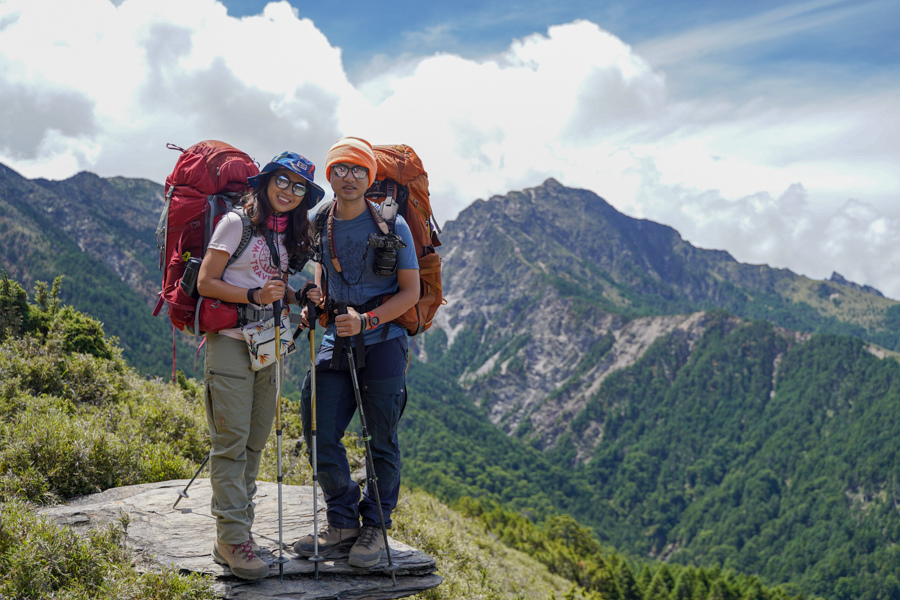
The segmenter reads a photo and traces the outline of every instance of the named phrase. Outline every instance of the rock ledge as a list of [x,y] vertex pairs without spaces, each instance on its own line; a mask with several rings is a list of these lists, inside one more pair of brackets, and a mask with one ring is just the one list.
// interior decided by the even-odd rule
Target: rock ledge
[[[282,491],[284,556],[290,559],[284,566],[284,581],[280,581],[278,567],[273,563],[269,577],[257,582],[248,582],[234,577],[228,568],[213,562],[211,552],[215,537],[214,519],[210,513],[211,488],[208,479],[196,479],[188,491],[189,496],[172,509],[179,493],[189,482],[185,479],[115,488],[42,510],[44,514],[58,523],[78,529],[96,527],[104,523],[128,520],[126,542],[136,552],[138,569],[151,570],[164,566],[214,576],[217,580],[216,589],[225,598],[243,600],[281,599],[356,599],[377,600],[407,597],[437,586],[443,580],[437,573],[434,559],[421,551],[389,538],[392,560],[398,567],[395,587],[386,569],[387,558],[371,569],[353,568],[343,559],[320,562],[320,578],[315,580],[313,563],[295,554],[290,546],[296,539],[313,531],[312,487],[284,485]],[[277,483],[258,482],[254,538],[262,549],[260,557],[271,563],[278,555],[278,530]],[[319,524],[325,524],[324,501],[319,497]]]

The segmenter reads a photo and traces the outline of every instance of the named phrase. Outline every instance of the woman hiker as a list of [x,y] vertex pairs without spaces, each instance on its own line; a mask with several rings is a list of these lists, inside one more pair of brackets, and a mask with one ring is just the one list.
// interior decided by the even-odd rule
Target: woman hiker
[[[204,399],[211,440],[210,477],[212,492],[211,511],[216,520],[217,534],[213,549],[214,561],[229,566],[234,576],[252,580],[264,578],[269,574],[269,565],[260,558],[251,531],[254,518],[254,497],[261,456],[275,417],[277,397],[276,369],[272,366],[252,371],[249,351],[240,326],[206,334],[206,354],[204,372]],[[295,291],[284,282],[283,276],[292,258],[307,256],[313,244],[307,213],[324,195],[324,190],[313,182],[315,167],[312,162],[294,152],[285,152],[273,158],[256,176],[247,179],[250,188],[242,208],[252,223],[252,235],[249,245],[231,265],[227,264],[240,242],[244,226],[237,212],[227,213],[215,228],[198,274],[198,290],[202,296],[245,305],[245,318],[251,322],[269,318],[264,309],[279,300],[296,301]]]
[[[318,549],[322,557],[336,558],[349,555],[349,565],[367,568],[379,563],[384,547],[375,491],[366,486],[361,495],[359,487],[352,477],[341,439],[357,408],[346,350],[341,350],[342,342],[352,344],[365,361],[355,359],[364,414],[367,422],[375,473],[386,526],[391,527],[391,511],[397,506],[401,461],[397,433],[398,423],[406,400],[405,381],[408,353],[406,328],[391,322],[417,303],[419,295],[418,263],[411,233],[402,217],[396,216],[395,231],[406,245],[397,252],[394,272],[385,272],[383,263],[376,264],[377,248],[370,243],[370,235],[380,235],[371,210],[377,210],[364,196],[376,177],[376,160],[370,143],[350,136],[335,143],[326,156],[326,176],[335,194],[334,204],[324,203],[320,209],[329,211],[320,242],[321,263],[315,267],[317,290],[310,290],[309,296],[328,316],[328,324],[316,357],[318,477],[327,506],[327,524],[318,531]],[[307,376],[301,395],[302,422],[307,445],[311,447],[311,378]],[[314,533],[298,540],[292,548],[302,556],[313,556],[316,549]],[[346,314],[338,314],[337,306],[347,305]],[[383,302],[384,295],[394,295]]]

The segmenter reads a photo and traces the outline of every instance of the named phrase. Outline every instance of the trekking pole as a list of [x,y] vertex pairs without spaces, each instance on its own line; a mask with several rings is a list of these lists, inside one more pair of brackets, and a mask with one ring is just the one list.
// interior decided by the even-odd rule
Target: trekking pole
[[307,300],[307,318],[309,325],[308,337],[310,350],[311,372],[311,458],[313,473],[312,477],[313,485],[314,541],[314,556],[307,558],[314,563],[315,579],[319,579],[319,563],[325,559],[319,555],[318,540],[318,504],[317,500],[318,490],[317,443],[317,423],[315,345],[315,326],[316,309],[315,305],[311,300]]
[[209,460],[211,451],[206,456],[197,470],[193,476],[184,489],[178,492],[179,497],[176,500],[172,508],[175,509],[182,498],[189,498],[187,491],[190,486],[198,476]]
[[[283,516],[282,483],[283,479],[282,466],[282,444],[281,407],[282,369],[283,363],[282,359],[280,330],[282,321],[282,301],[278,300],[272,304],[275,322],[276,370],[277,388],[276,401],[276,425],[277,459],[278,507],[278,536],[279,556],[274,560],[279,566],[279,578],[283,582],[284,565],[288,560],[283,553]],[[283,277],[287,279],[287,273]]]
[[[390,572],[393,585],[396,586],[396,579],[395,572],[398,567],[393,564],[390,549],[377,481],[374,468],[374,461],[371,451],[370,437],[368,431],[357,377],[353,347],[348,339],[345,345],[353,387],[359,415],[362,437],[366,451],[367,483],[373,487],[380,520],[384,544],[388,562],[386,570]],[[338,314],[347,314],[347,304],[340,304],[338,308]]]

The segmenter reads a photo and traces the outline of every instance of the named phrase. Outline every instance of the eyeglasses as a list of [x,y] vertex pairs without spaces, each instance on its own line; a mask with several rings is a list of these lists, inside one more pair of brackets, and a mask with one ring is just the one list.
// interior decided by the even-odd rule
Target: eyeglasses
[[336,164],[331,167],[332,170],[337,176],[342,178],[346,176],[348,172],[352,172],[353,176],[357,179],[363,179],[367,178],[369,171],[367,168],[355,165],[350,167],[344,164]]
[[274,180],[276,185],[279,189],[286,189],[290,186],[293,193],[296,197],[302,197],[305,195],[307,188],[303,183],[296,182],[291,185],[291,181],[286,175],[277,175]]

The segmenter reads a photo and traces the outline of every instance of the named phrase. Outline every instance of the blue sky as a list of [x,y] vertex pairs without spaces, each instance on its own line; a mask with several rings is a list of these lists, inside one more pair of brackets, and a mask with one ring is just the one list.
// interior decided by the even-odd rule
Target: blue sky
[[[744,45],[732,52],[722,51],[723,60],[753,68],[795,68],[801,64],[827,67],[840,66],[846,75],[869,75],[883,71],[896,71],[900,63],[900,3],[880,1],[787,2],[778,0],[760,0],[753,2],[724,2],[720,0],[635,0],[628,2],[551,2],[531,0],[503,3],[464,1],[450,3],[390,2],[386,10],[374,11],[375,3],[363,0],[348,0],[337,11],[331,3],[295,1],[291,2],[301,16],[314,21],[332,43],[343,49],[348,70],[358,76],[372,53],[385,54],[450,52],[471,58],[503,52],[512,40],[545,30],[547,26],[582,19],[591,20],[633,46],[703,28],[744,22],[773,11],[793,9],[797,13],[790,18],[797,30],[793,35],[778,35],[763,43]],[[258,14],[267,2],[259,0],[229,0],[224,2],[230,14],[239,17]]]
[[900,12],[897,0],[833,0],[733,2],[692,1],[449,3],[348,1],[344,3],[225,0],[2,0],[0,12],[0,161],[28,177],[65,178],[81,170],[163,181],[175,162],[166,142],[185,146],[206,138],[226,139],[262,161],[288,148],[320,163],[335,138],[354,134],[378,143],[409,142],[424,158],[439,221],[448,221],[476,199],[539,185],[550,176],[567,186],[591,189],[624,213],[671,225],[696,246],[729,250],[741,262],[785,267],[816,279],[836,272],[900,298]]

